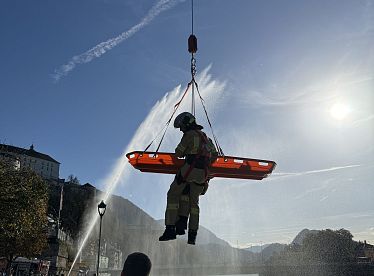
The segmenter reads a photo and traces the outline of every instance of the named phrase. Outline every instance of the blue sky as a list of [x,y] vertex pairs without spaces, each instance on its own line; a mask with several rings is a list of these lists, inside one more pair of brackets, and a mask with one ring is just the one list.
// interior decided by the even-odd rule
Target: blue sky
[[[219,138],[226,154],[276,160],[278,165],[273,177],[263,182],[234,181],[214,179],[209,193],[201,200],[203,224],[231,243],[242,245],[278,241],[288,242],[304,227],[319,229],[344,227],[352,231],[356,239],[365,239],[374,242],[374,194],[373,183],[374,149],[374,88],[374,2],[369,0],[290,1],[214,1],[202,0],[195,3],[195,32],[198,38],[197,65],[202,88]],[[49,154],[61,162],[61,178],[73,173],[83,182],[89,182],[105,189],[113,167],[126,149],[143,149],[150,138],[164,123],[180,91],[189,80],[189,58],[186,42],[190,32],[190,1],[89,0],[85,1],[26,1],[8,0],[0,2],[0,62],[1,79],[0,142],[26,147],[34,143],[36,150]],[[156,218],[162,217],[170,176],[145,175],[126,169],[127,174],[115,192],[130,199]],[[65,64],[103,42],[116,38],[141,22],[158,2],[169,5],[126,39],[99,57],[75,67],[56,81],[55,76]],[[163,150],[173,150],[181,135],[171,128]],[[343,119],[332,116],[332,110],[338,103],[349,111]],[[170,91],[174,92],[158,103]]]

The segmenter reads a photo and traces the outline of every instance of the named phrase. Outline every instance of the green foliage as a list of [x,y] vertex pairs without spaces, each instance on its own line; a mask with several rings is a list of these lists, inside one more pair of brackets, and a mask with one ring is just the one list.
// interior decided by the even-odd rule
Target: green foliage
[[[84,218],[85,212],[93,208],[97,208],[96,201],[94,206],[91,206],[93,202],[95,195],[95,188],[91,186],[85,185],[79,185],[68,182],[63,185],[63,201],[60,220],[61,228],[67,233],[75,240],[78,236],[79,232],[84,225],[85,223]],[[60,202],[60,196],[61,188],[60,184],[55,184],[51,183],[49,186],[49,195],[48,212],[57,218]]]
[[27,169],[17,170],[9,163],[0,162],[0,209],[1,213],[0,220],[0,256],[4,256],[11,260],[17,256],[32,257],[40,254],[47,244],[47,208],[48,198],[47,185],[42,178],[32,171]]
[[327,229],[306,235],[301,245],[296,244],[288,246],[285,250],[271,259],[269,264],[274,265],[297,265],[320,264],[339,264],[348,263],[354,259],[355,253],[356,242],[352,240],[353,236],[349,231],[344,229],[336,230]]
[[355,242],[352,240],[353,236],[348,230],[342,229],[334,231],[329,229],[317,232],[317,234],[307,235],[303,242],[302,249],[303,253],[305,254],[306,258],[313,262],[333,263],[337,263],[348,262],[354,258],[355,252]]
[[80,185],[80,183],[79,179],[75,176],[71,174],[70,174],[67,179],[67,183],[68,181],[71,185],[72,184]]

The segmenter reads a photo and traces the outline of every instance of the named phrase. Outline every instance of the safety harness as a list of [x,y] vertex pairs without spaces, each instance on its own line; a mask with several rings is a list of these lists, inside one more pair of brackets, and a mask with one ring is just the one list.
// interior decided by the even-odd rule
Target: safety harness
[[[206,182],[208,175],[208,169],[210,156],[210,152],[207,150],[207,146],[209,142],[208,139],[204,133],[198,130],[194,130],[198,135],[200,138],[200,142],[199,149],[197,154],[191,155],[186,156],[186,163],[189,164],[188,170],[186,171],[184,175],[182,175],[180,171],[176,176],[176,180],[178,184],[180,184],[186,181],[188,177],[194,168],[199,168],[201,166],[197,167],[197,162],[199,162],[203,161],[203,167],[205,174],[205,181],[203,182]],[[199,185],[199,182],[195,184]]]

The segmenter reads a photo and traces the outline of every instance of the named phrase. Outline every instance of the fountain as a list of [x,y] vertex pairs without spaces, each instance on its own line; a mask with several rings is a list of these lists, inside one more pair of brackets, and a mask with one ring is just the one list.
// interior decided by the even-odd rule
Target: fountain
[[[167,121],[171,114],[173,106],[180,98],[183,91],[180,85],[170,92],[165,94],[163,98],[154,105],[146,118],[139,127],[130,142],[107,178],[102,181],[105,191],[105,196],[101,199],[110,206],[110,197],[118,186],[122,184],[128,185],[127,181],[134,169],[129,164],[125,155],[128,151],[145,149],[145,147],[164,126],[163,124]],[[210,65],[198,75],[197,80],[199,84],[202,95],[208,104],[208,110],[212,108],[211,104],[218,99],[223,92],[224,84],[217,81],[211,80],[209,73]],[[95,208],[92,212],[90,217],[93,218],[89,224],[78,247],[78,251],[73,262],[68,274],[70,276],[73,268],[87,241],[91,234],[94,227],[97,223],[99,217]],[[180,138],[180,133],[171,131],[163,144],[169,145],[173,148]],[[185,111],[189,109],[189,104],[187,99],[180,107],[179,111]],[[203,119],[203,115],[198,112],[196,116]],[[202,110],[197,110],[201,112]]]

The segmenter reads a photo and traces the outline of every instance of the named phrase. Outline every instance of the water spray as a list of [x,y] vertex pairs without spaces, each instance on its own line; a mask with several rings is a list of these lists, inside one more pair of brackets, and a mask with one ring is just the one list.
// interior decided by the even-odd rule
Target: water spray
[[[116,166],[112,175],[114,175],[109,183],[110,183],[106,191],[105,190],[105,195],[103,199],[102,200],[108,204],[110,200],[110,196],[118,184],[120,180],[123,173],[128,165],[127,159],[125,155],[123,155]],[[92,231],[98,220],[99,216],[100,215],[96,214],[96,208],[95,210],[95,214],[94,218],[89,225],[88,229],[80,246],[79,247],[77,254],[68,273],[68,276],[70,276],[71,272],[73,269],[77,261],[80,254],[81,254],[84,247]]]
[[[162,121],[166,121],[170,114],[166,107],[172,105],[180,98],[182,93],[181,86],[179,86],[167,93],[166,93],[164,97],[156,103],[140,126],[139,127],[123,153],[126,153],[137,148],[142,147],[159,131],[157,122]],[[129,177],[132,169],[128,162],[127,157],[123,154],[110,174],[108,178],[103,181],[106,187],[104,198],[101,198],[97,203],[103,199],[110,207],[110,196],[121,181],[125,182],[127,177]],[[220,94],[223,92],[225,84],[223,83],[211,80],[211,77],[208,73],[210,69],[210,65],[199,74],[199,79],[207,96],[214,95],[214,99],[218,99]],[[89,225],[82,241],[79,246],[77,254],[67,275],[70,276],[70,275],[79,257],[89,238],[94,227],[98,221],[99,216],[95,208],[95,214],[92,213],[92,220]],[[184,103],[180,108],[186,111],[187,107]],[[178,135],[176,132],[174,139],[177,139]]]

